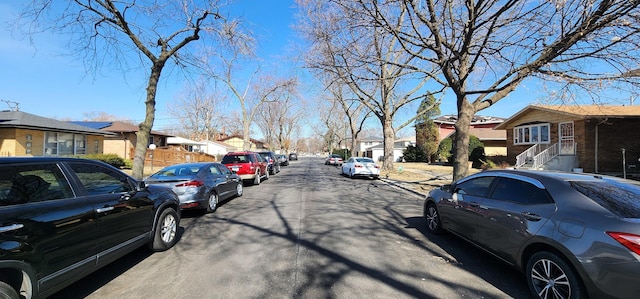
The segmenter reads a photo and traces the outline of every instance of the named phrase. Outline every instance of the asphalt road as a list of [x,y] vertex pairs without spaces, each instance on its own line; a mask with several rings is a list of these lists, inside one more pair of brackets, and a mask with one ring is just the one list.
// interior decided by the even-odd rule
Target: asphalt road
[[244,196],[225,203],[213,214],[183,213],[178,245],[165,252],[153,253],[141,248],[56,294],[54,298],[392,298],[529,298],[527,286],[521,274],[481,251],[450,235],[435,236],[427,233],[422,216],[422,198],[377,180],[341,177],[339,167],[323,165],[323,158],[301,158],[258,186],[246,186]]

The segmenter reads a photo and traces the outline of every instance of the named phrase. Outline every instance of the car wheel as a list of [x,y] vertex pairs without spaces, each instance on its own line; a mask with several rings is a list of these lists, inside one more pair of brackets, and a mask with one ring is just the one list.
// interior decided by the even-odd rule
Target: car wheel
[[350,169],[349,172],[349,176],[352,180],[354,177],[353,170]]
[[582,298],[586,294],[579,278],[573,269],[561,258],[550,252],[542,251],[532,255],[527,264],[526,271],[526,275],[529,287],[532,294],[535,298]]
[[260,170],[257,170],[255,176],[253,184],[256,185],[260,185],[261,181],[261,177]]
[[157,251],[162,251],[166,250],[170,248],[175,244],[177,240],[178,216],[176,211],[172,208],[166,208],[161,214],[157,221],[154,237],[152,245],[152,250]]
[[425,204],[423,214],[426,222],[427,228],[431,233],[438,234],[442,232],[441,220],[440,220],[438,211],[434,203],[429,202]]
[[215,212],[215,211],[217,208],[219,202],[219,198],[217,194],[215,193],[211,193],[211,195],[210,195],[207,203],[206,212],[209,213]]
[[15,289],[8,284],[2,281],[0,281],[0,298],[13,299],[19,299],[20,297]]
[[268,179],[270,175],[270,171],[267,170],[265,173],[265,179]]
[[243,194],[243,185],[242,183],[238,183],[236,187],[236,195],[237,197],[241,197]]

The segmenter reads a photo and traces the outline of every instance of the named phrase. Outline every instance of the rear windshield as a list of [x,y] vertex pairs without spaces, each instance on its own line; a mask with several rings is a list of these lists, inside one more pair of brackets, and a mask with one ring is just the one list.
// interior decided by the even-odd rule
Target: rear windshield
[[623,218],[640,218],[640,185],[635,183],[629,183],[613,180],[604,180],[600,181],[575,181],[571,182],[572,187],[603,207],[617,215]]
[[247,155],[227,155],[225,156],[224,156],[221,162],[223,164],[230,164],[243,163],[247,163],[251,162],[250,159],[251,158]]

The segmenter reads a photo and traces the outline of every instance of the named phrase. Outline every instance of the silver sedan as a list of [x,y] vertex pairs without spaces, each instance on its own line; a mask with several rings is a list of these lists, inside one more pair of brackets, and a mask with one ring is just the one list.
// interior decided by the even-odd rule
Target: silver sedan
[[439,233],[445,230],[458,236],[494,255],[505,262],[524,272],[532,295],[537,298],[636,298],[640,292],[640,206],[640,182],[599,175],[537,171],[499,170],[478,173],[432,191],[428,194],[424,203],[424,216],[429,232]]
[[182,209],[203,209],[207,212],[214,212],[217,208],[220,202],[236,197],[242,196],[243,192],[243,186],[241,178],[224,165],[220,163],[204,162],[198,163],[187,163],[172,165],[164,168],[150,176],[145,181],[150,184],[164,185],[172,188],[174,192],[178,195]]

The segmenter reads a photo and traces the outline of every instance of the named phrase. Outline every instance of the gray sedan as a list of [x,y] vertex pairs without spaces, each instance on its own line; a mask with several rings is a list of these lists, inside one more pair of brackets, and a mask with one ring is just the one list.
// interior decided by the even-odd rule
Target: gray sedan
[[203,209],[207,212],[214,212],[217,208],[220,202],[236,197],[242,196],[243,192],[243,186],[241,178],[224,165],[219,163],[205,162],[199,163],[190,163],[178,164],[166,167],[155,173],[145,180],[148,184],[155,184],[167,186],[172,188],[174,192],[178,195],[182,209]]
[[478,173],[430,192],[424,203],[424,216],[429,232],[439,233],[445,230],[465,239],[525,273],[531,293],[537,298],[636,298],[640,292],[640,206],[640,182],[598,175],[536,171],[498,170]]

